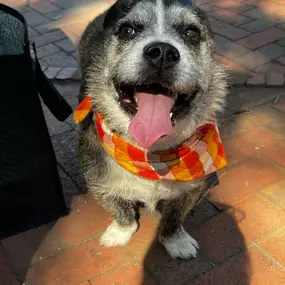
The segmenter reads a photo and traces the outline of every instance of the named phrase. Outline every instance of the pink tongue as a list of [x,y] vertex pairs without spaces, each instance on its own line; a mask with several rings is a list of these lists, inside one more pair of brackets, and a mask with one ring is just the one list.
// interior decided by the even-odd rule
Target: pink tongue
[[170,117],[170,113],[172,108],[174,104],[174,100],[170,97],[159,94],[155,95],[147,93],[136,93],[138,108],[138,112],[132,120],[129,127],[128,131],[137,142],[141,146],[145,148],[150,148],[154,142],[164,135],[172,135],[172,125]]

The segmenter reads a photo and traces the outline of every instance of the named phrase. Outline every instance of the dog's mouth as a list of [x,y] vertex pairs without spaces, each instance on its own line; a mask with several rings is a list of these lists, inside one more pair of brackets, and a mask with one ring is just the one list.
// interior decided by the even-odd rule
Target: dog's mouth
[[197,88],[190,94],[179,93],[169,88],[157,83],[153,83],[151,84],[147,84],[135,86],[121,84],[117,89],[119,96],[119,102],[121,106],[125,111],[133,116],[129,128],[129,132],[139,145],[145,148],[150,148],[160,137],[171,136],[176,120],[180,118],[183,111],[195,97],[198,92]]

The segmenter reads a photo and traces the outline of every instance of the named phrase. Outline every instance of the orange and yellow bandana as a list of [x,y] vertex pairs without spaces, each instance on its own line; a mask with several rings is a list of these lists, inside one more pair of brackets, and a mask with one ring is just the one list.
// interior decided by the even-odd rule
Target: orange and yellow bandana
[[[163,151],[155,152],[151,152],[148,150],[142,150],[131,144],[111,130],[107,125],[102,114],[96,112],[96,125],[98,136],[105,151],[121,166],[132,173],[141,177],[152,180],[164,180],[182,182],[188,182],[201,178],[226,166],[227,164],[226,157],[216,124],[209,123],[204,125],[197,129],[195,133],[188,140],[178,147]],[[76,110],[74,117],[74,121],[79,121],[78,119],[80,110]],[[76,120],[76,115],[78,116]]]

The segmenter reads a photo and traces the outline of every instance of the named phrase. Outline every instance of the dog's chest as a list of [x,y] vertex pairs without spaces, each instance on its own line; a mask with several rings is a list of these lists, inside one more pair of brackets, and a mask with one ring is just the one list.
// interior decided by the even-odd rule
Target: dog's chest
[[112,190],[108,193],[111,195],[116,195],[128,200],[144,202],[152,211],[159,200],[169,200],[179,196],[183,193],[199,186],[199,182],[186,182],[162,181],[154,181],[145,179],[131,173],[124,169],[111,159],[109,161],[111,169],[111,177],[110,181],[111,185],[109,185]]

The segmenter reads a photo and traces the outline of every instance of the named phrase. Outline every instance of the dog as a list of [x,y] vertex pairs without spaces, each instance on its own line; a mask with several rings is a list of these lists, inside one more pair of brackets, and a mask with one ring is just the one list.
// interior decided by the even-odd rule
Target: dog
[[172,258],[187,259],[196,257],[199,247],[197,241],[184,230],[183,223],[185,216],[205,195],[205,177],[188,181],[180,182],[162,179],[156,180],[139,176],[120,165],[103,146],[99,136],[96,113],[102,114],[108,129],[104,132],[112,134],[118,139],[142,151],[158,152],[175,148],[191,137],[199,127],[211,121],[213,113],[223,110],[227,93],[227,76],[224,70],[214,59],[214,51],[215,45],[209,23],[203,11],[196,7],[194,1],[170,0],[118,0],[110,9],[99,16],[90,23],[83,34],[79,46],[79,61],[82,74],[79,102],[90,96],[92,103],[92,110],[82,123],[79,144],[79,158],[89,191],[93,193],[98,202],[111,214],[113,220],[102,235],[100,239],[101,244],[108,247],[126,245],[139,227],[139,207],[141,203],[151,211],[157,211],[162,215],[158,238]]

